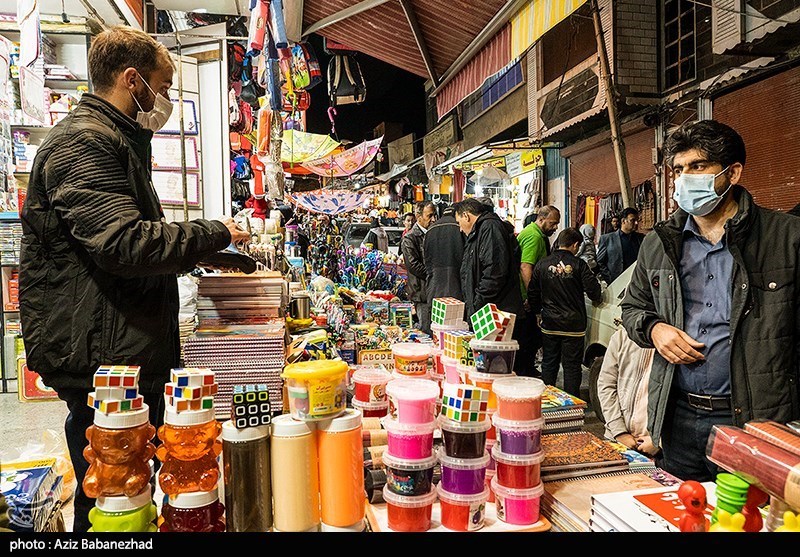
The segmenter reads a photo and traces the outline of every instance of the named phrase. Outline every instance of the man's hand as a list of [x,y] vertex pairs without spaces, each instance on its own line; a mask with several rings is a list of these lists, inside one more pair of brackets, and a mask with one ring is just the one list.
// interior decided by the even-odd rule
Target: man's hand
[[706,345],[694,339],[683,331],[672,326],[662,322],[655,325],[652,330],[651,335],[651,339],[656,349],[669,363],[676,364],[688,364],[705,359],[704,355],[697,350],[701,350]]
[[249,242],[251,239],[250,233],[240,228],[232,218],[228,217],[220,219],[220,220],[229,230],[231,237],[231,243],[236,244]]
[[615,440],[630,449],[637,449],[637,441],[632,434],[628,433],[624,433],[616,436]]

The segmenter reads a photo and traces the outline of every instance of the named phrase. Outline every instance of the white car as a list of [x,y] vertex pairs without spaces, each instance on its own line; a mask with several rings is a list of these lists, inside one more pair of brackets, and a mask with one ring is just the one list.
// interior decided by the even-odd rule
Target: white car
[[587,317],[587,328],[583,363],[589,370],[589,401],[596,413],[598,418],[602,420],[597,393],[597,379],[609,341],[614,332],[622,325],[621,312],[621,302],[624,297],[636,263],[630,266],[616,279],[604,289],[602,302],[596,306],[586,297]]

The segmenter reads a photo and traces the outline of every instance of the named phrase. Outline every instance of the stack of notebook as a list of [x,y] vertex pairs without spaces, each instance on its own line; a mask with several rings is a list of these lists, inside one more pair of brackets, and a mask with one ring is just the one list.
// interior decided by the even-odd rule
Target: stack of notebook
[[197,312],[199,329],[232,326],[266,324],[278,318],[283,319],[285,303],[288,295],[288,284],[279,272],[257,272],[252,274],[236,273],[219,273],[203,275],[200,279],[198,289]]
[[543,433],[556,433],[582,430],[585,422],[585,410],[587,406],[586,402],[552,385],[547,385],[542,396],[542,415],[545,421]]
[[617,471],[626,471],[630,469],[629,462],[611,441],[603,439],[588,431],[572,431],[572,432],[549,434],[542,435],[542,448],[544,452],[544,458],[541,464],[541,473],[542,481],[548,481],[573,477],[586,476]]

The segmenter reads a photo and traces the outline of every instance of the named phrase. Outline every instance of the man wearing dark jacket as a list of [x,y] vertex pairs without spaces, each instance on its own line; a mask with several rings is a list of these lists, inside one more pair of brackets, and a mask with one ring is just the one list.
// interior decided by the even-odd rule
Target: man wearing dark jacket
[[20,260],[20,312],[28,363],[69,407],[64,430],[77,482],[74,504],[74,532],[89,529],[88,514],[95,502],[83,493],[82,482],[89,466],[81,453],[87,444],[85,431],[93,423],[94,411],[86,405],[94,373],[101,364],[140,365],[139,391],[149,408],[150,422],[157,427],[164,420],[163,390],[171,369],[179,366],[178,295],[177,273],[190,269],[203,257],[250,237],[229,219],[224,222],[198,219],[190,222],[167,223],[150,179],[150,141],[154,132],[167,122],[172,104],[167,97],[174,69],[168,50],[143,32],[121,26],[96,35],[89,51],[89,73],[96,94],[84,94],[78,106],[49,133],[36,155],[21,219],[23,232]]
[[519,265],[520,257],[519,246],[502,221],[489,207],[474,198],[468,198],[455,204],[455,215],[461,230],[466,236],[460,275],[467,317],[488,303],[495,303],[500,310],[513,313],[519,318],[524,310],[519,285]]
[[637,260],[638,253],[644,238],[643,234],[637,231],[639,214],[636,209],[630,207],[623,210],[620,216],[620,226],[618,230],[601,235],[598,245],[596,259],[599,271],[599,276],[609,285],[632,264]]
[[428,304],[432,304],[433,298],[446,297],[452,297],[459,300],[463,300],[463,293],[461,285],[460,272],[464,249],[464,237],[455,218],[455,211],[451,205],[444,210],[443,214],[429,230],[425,235],[424,248],[424,261],[427,272],[427,280]]
[[427,284],[427,278],[428,272],[425,265],[423,242],[429,227],[435,222],[436,208],[432,202],[428,201],[418,202],[415,208],[416,222],[408,233],[401,239],[401,251],[408,274],[407,281],[407,290],[409,298],[414,304],[420,330],[430,335],[431,306],[428,301]]
[[650,378],[648,400],[648,427],[654,444],[663,448],[662,468],[684,480],[713,480],[719,468],[706,458],[706,445],[714,424],[742,426],[750,420],[767,419],[785,423],[800,417],[800,219],[757,206],[749,192],[739,184],[746,159],[745,145],[737,131],[719,122],[708,120],[684,125],[668,137],[664,152],[675,183],[674,197],[680,208],[666,221],[658,223],[644,241],[622,305],[623,323],[632,340],[643,347],[656,349]]
[[584,293],[596,304],[602,300],[600,285],[586,262],[575,255],[584,239],[582,234],[574,228],[567,228],[560,233],[557,239],[557,247],[552,254],[542,259],[535,265],[528,288],[528,300],[533,314],[541,316],[541,328],[543,336],[542,380],[549,385],[555,385],[558,377],[559,366],[563,366],[564,374],[563,384],[564,390],[579,398],[582,375],[582,363],[587,317]]

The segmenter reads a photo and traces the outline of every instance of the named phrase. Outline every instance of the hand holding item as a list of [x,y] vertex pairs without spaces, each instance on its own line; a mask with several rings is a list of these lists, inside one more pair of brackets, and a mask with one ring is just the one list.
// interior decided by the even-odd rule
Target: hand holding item
[[622,433],[624,434],[617,435],[615,439],[618,443],[625,445],[628,449],[638,449],[636,440],[632,434],[628,433]]
[[234,220],[228,216],[220,220],[228,229],[231,235],[231,243],[235,245],[241,243],[248,243],[251,239],[250,233],[240,228]]
[[688,364],[705,359],[704,355],[697,350],[701,350],[706,345],[694,339],[683,331],[665,323],[661,322],[654,326],[651,333],[651,339],[656,349],[669,363],[676,364]]

